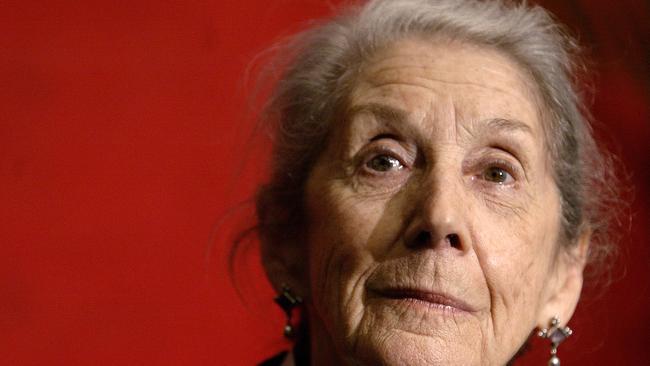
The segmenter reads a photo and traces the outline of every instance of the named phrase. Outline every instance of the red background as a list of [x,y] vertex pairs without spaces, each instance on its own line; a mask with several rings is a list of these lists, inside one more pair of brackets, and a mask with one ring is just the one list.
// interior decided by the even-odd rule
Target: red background
[[[260,178],[264,159],[254,156],[261,141],[249,139],[252,128],[245,99],[252,89],[243,76],[251,59],[281,35],[300,28],[307,20],[331,14],[331,0],[148,1],[27,1],[0,2],[0,364],[15,365],[125,364],[150,365],[205,364],[250,365],[286,346],[281,336],[282,317],[271,301],[272,294],[256,263],[255,249],[245,256],[238,275],[245,303],[238,297],[227,269],[227,237],[235,224],[215,232],[220,217],[246,218],[248,210],[228,211],[247,198]],[[615,266],[617,279],[603,296],[586,298],[572,322],[576,335],[560,348],[563,364],[650,364],[649,214],[650,160],[649,4],[640,1],[557,1],[545,1],[561,19],[571,24],[591,50],[598,71],[595,116],[603,125],[597,129],[610,137],[632,175],[636,191],[632,230],[621,240],[622,256]],[[533,353],[522,364],[544,364],[546,345],[535,341]]]

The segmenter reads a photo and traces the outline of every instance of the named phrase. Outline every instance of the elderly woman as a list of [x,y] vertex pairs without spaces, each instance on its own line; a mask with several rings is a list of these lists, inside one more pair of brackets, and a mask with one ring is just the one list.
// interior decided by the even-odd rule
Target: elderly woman
[[[274,358],[265,364],[360,365],[503,365],[510,362],[535,329],[551,343],[550,364],[558,364],[557,347],[571,332],[567,326],[581,294],[584,267],[605,248],[605,223],[599,209],[606,198],[602,187],[604,160],[592,137],[576,80],[575,44],[542,8],[502,1],[418,0],[374,0],[352,9],[297,36],[290,44],[287,65],[263,116],[276,130],[271,180],[259,190],[257,202],[263,265],[278,294],[276,301],[288,312],[285,334],[298,341],[293,353]],[[304,308],[300,323],[292,317],[296,306]]]

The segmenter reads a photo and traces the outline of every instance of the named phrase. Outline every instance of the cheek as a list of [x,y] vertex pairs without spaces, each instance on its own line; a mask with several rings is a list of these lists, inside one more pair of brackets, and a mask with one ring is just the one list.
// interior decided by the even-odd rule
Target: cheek
[[[476,215],[475,226],[472,231],[476,234],[476,250],[490,293],[492,307],[491,311],[494,322],[495,334],[512,337],[513,341],[522,337],[526,338],[526,333],[532,329],[536,315],[541,305],[541,298],[553,256],[559,230],[558,214],[553,213],[559,211],[559,204],[555,204],[553,199],[548,199],[545,206],[532,204],[528,205],[516,215],[500,215],[488,209],[482,210],[480,214]],[[512,323],[518,323],[522,326],[515,330]],[[510,327],[514,333],[506,331]]]
[[[314,307],[321,319],[325,320],[325,325],[333,334],[349,334],[358,322],[363,308],[363,297],[365,280],[376,264],[372,249],[368,245],[373,235],[373,228],[377,226],[380,203],[372,200],[360,202],[345,194],[345,190],[337,189],[337,184],[323,185],[323,184],[311,186],[308,190],[307,208],[310,224],[308,237],[310,250],[309,257],[310,289]],[[343,329],[332,329],[335,327],[343,327]],[[319,191],[318,195],[310,194]],[[308,197],[315,197],[311,201]]]
[[[322,184],[319,189],[320,195],[309,203],[309,219],[312,224],[309,231],[309,239],[311,251],[310,262],[314,281],[329,280],[333,268],[345,281],[350,277],[357,277],[377,263],[382,261],[403,232],[404,224],[403,214],[408,211],[408,205],[401,193],[370,196],[362,196],[345,186],[343,182],[336,182],[327,186]],[[341,278],[335,279],[340,282]]]

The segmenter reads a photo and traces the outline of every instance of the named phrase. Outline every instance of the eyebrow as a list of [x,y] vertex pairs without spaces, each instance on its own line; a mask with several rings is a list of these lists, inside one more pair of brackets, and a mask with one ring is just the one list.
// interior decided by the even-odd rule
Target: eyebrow
[[371,114],[379,122],[389,127],[392,127],[398,130],[405,130],[402,132],[410,132],[410,135],[418,136],[419,135],[416,127],[406,122],[409,120],[409,113],[405,110],[382,104],[376,103],[368,103],[350,107],[347,113],[350,119],[359,114]]
[[509,132],[520,132],[529,134],[533,135],[532,128],[527,124],[521,121],[515,119],[497,118],[489,119],[484,125],[487,130],[493,130]]
[[367,103],[369,104],[356,105],[351,107],[348,113],[351,117],[352,115],[368,113],[373,115],[382,121],[404,121],[408,119],[408,113],[404,110],[396,108],[386,105],[375,103]]
[[[398,122],[397,128],[409,130],[409,132],[416,132],[416,128],[405,122],[409,120],[409,114],[406,110],[378,103],[369,103],[365,104],[352,106],[347,113],[351,117],[358,114],[371,114],[379,121],[385,124],[395,126],[390,122]],[[502,118],[493,118],[481,121],[479,129],[488,132],[506,132],[511,133],[516,132],[525,133],[530,135],[534,135],[532,128],[527,124],[516,119]]]

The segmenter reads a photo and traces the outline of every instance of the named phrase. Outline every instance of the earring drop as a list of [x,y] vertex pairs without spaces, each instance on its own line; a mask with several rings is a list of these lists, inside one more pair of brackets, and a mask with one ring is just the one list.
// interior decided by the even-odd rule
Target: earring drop
[[285,311],[287,319],[286,324],[284,328],[284,336],[290,339],[294,338],[296,334],[295,328],[292,322],[292,317],[293,309],[302,304],[302,299],[298,296],[293,293],[290,287],[286,285],[282,285],[282,292],[273,300]]
[[547,339],[551,340],[551,357],[548,363],[549,366],[560,366],[560,360],[557,354],[557,350],[559,345],[570,336],[573,332],[568,326],[560,327],[560,322],[558,317],[554,316],[550,322],[550,327],[542,329],[538,332],[538,336]]

